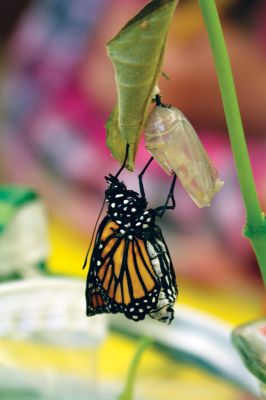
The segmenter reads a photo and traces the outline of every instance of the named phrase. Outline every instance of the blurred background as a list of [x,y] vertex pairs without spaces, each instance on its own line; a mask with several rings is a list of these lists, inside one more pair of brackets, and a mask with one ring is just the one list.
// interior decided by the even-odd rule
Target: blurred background
[[[102,203],[105,186],[104,175],[115,172],[119,167],[105,145],[105,122],[116,101],[116,94],[113,68],[105,53],[105,43],[146,3],[141,0],[126,2],[119,0],[11,0],[0,3],[0,179],[1,185],[21,185],[29,187],[40,195],[46,210],[49,248],[41,263],[42,273],[46,275],[81,278],[85,286],[86,272],[81,269],[89,241]],[[165,216],[161,226],[173,260],[180,292],[179,303],[206,312],[235,326],[264,314],[266,307],[264,289],[255,258],[248,241],[241,234],[245,216],[231,152],[220,95],[207,36],[197,3],[193,0],[181,0],[170,29],[163,70],[171,80],[161,79],[160,87],[164,102],[172,104],[183,112],[198,132],[225,184],[215,197],[211,208],[198,209],[178,183],[176,189],[176,209]],[[254,174],[262,207],[266,210],[266,110],[266,5],[264,0],[220,0],[218,4],[230,56]],[[175,380],[174,365],[152,353],[149,358],[158,357],[157,371],[166,363],[168,374],[164,380],[174,386],[174,391],[170,398],[180,398],[180,393],[192,399],[201,398],[197,388],[201,387],[204,400],[211,397],[215,387],[220,387],[221,399],[249,399],[244,393],[192,368],[187,368],[180,379],[184,383],[179,385]],[[112,335],[103,345],[108,349],[101,353],[103,368],[112,376],[120,376],[127,362],[122,356],[123,352],[130,352],[134,345]],[[150,206],[155,207],[164,203],[171,179],[154,163],[145,176],[145,184]],[[137,190],[137,174],[150,157],[141,141],[134,174],[125,171],[123,178],[129,187]],[[112,369],[108,357],[115,352],[118,358],[118,367]],[[0,274],[5,281],[9,275],[0,264]],[[195,392],[191,386],[191,381],[195,382]]]

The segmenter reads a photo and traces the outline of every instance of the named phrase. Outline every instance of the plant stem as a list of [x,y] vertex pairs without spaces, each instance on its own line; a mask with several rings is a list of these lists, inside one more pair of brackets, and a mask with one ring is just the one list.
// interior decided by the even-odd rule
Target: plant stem
[[144,337],[141,341],[139,345],[133,358],[128,371],[128,375],[127,375],[125,388],[123,392],[119,397],[119,400],[133,400],[133,391],[137,370],[142,356],[145,350],[152,344],[152,340],[150,338]]
[[224,39],[218,14],[214,0],[199,0],[200,5],[205,23],[208,33],[210,42],[212,49],[224,107],[225,115],[228,127],[230,138],[243,198],[247,209],[247,221],[250,226],[259,226],[261,222],[261,212],[252,173],[240,114],[230,63]]
[[242,196],[246,210],[247,222],[244,233],[250,240],[255,251],[261,270],[262,275],[266,285],[266,224],[263,213],[260,206],[251,167],[243,128],[235,88],[232,72],[217,9],[214,0],[199,0],[199,3],[210,41],[220,88],[223,104],[226,119],[233,153]]

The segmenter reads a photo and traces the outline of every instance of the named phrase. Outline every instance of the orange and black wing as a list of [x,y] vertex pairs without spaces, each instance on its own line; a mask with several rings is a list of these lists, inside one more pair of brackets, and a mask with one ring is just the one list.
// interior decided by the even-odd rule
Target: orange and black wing
[[92,315],[104,312],[114,313],[121,312],[125,314],[127,318],[137,321],[145,318],[157,304],[160,290],[160,282],[155,272],[144,240],[133,236],[129,237],[121,234],[119,225],[107,216],[102,222],[99,228],[90,264],[90,269],[88,275],[86,292],[87,306],[87,315]]

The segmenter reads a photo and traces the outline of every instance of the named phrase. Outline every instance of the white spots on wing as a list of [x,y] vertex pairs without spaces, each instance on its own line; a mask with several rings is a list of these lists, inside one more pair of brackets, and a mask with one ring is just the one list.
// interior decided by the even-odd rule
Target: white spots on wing
[[127,207],[124,207],[123,210],[126,211],[127,209]]
[[97,262],[97,266],[100,266],[101,265],[101,261],[98,260]]
[[124,196],[123,194],[118,194],[114,196],[116,197],[115,198],[125,197]]
[[125,199],[123,202],[124,204],[128,204],[129,200]]
[[136,208],[132,207],[134,208],[131,208],[132,213],[133,212],[136,212]]
[[115,218],[118,214],[116,211],[114,214]]
[[145,229],[149,227],[149,225],[145,224],[143,224],[143,228]]
[[151,220],[150,216],[149,219],[148,217],[146,221],[148,222],[152,221]]
[[133,238],[132,234],[131,236],[130,234],[128,237],[129,240],[132,240]]
[[145,311],[142,309],[137,310],[140,312],[138,313],[143,313]]
[[142,216],[141,215],[140,220],[143,220],[145,218]]
[[131,317],[136,320],[138,319],[138,316],[134,315]]
[[134,310],[134,307],[132,307],[128,310],[131,312],[135,311]]
[[120,225],[122,222],[120,220],[116,220],[116,223]]
[[156,299],[154,296],[151,301],[153,302],[151,303],[155,303]]
[[145,215],[149,214],[149,211],[146,211],[142,214]]
[[114,208],[115,208],[115,203],[111,203],[111,207]]
[[136,226],[140,226],[141,224],[141,222],[137,222],[136,225]]
[[124,225],[126,228],[131,227],[129,226],[131,225],[129,221],[128,223]]
[[103,248],[103,244],[100,244],[99,247],[99,249],[102,249]]
[[120,232],[121,234],[125,234],[125,230],[121,229]]

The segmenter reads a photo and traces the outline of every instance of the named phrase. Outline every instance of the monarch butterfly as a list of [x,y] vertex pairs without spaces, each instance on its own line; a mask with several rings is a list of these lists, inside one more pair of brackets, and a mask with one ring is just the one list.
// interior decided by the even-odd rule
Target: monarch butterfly
[[210,206],[210,202],[214,195],[219,191],[223,184],[219,177],[217,172],[206,152],[195,131],[182,112],[172,106],[167,106],[161,103],[160,99],[160,95],[156,94],[156,105],[148,118],[144,129],[145,135],[145,143],[146,147],[169,176],[174,171],[187,192],[198,207]]
[[[139,176],[140,194],[132,190],[128,190],[123,182],[117,178],[125,166],[129,145],[127,145],[126,157],[123,165],[115,176],[111,175],[105,177],[108,186],[105,192],[105,200],[108,204],[107,214],[99,225],[91,258],[86,287],[86,310],[87,316],[103,313],[122,313],[129,319],[136,321],[143,320],[146,315],[168,324],[172,321],[174,314],[173,307],[177,294],[177,290],[175,274],[168,249],[160,229],[156,224],[156,217],[162,217],[166,210],[175,208],[174,190],[176,175],[174,175],[167,199],[163,206],[148,210],[142,178],[153,158],[151,158]],[[83,268],[86,266],[89,249],[86,256]]]

